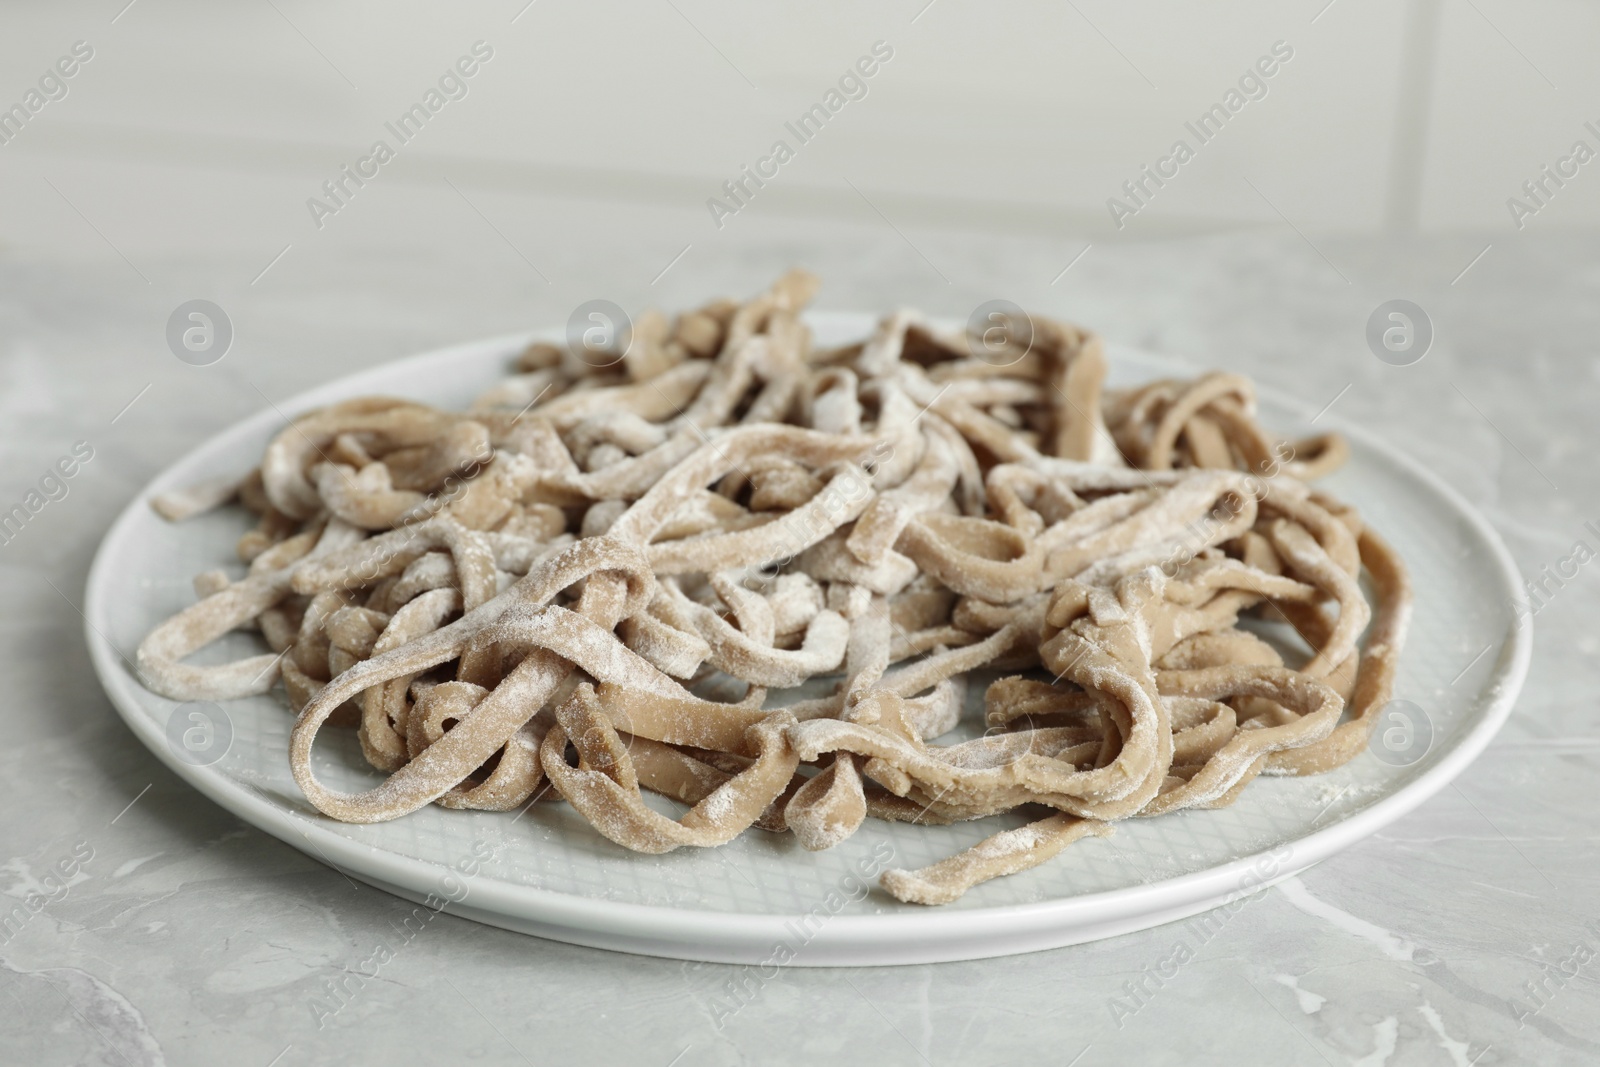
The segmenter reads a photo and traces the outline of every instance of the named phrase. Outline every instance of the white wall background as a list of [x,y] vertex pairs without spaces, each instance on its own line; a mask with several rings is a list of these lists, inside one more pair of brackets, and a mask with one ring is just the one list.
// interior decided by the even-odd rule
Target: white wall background
[[[445,4],[266,0],[101,0],[0,6],[0,107],[10,106],[78,39],[92,43],[96,57],[0,151],[0,246],[43,256],[124,259],[135,269],[164,257],[227,250],[260,260],[354,246],[398,248],[481,241],[508,255],[508,268],[558,274],[586,245],[649,239],[713,250],[754,215],[865,221],[880,215],[910,236],[946,227],[1121,241],[1232,227],[1294,227],[1306,234],[1480,232],[1485,242],[1517,240],[1505,199],[1581,137],[1600,149],[1584,120],[1600,121],[1600,5],[1574,0],[1222,0],[1212,3],[1074,0],[731,3],[726,0],[490,0]],[[304,203],[479,38],[496,49],[462,100],[449,104],[347,208],[317,230]],[[895,58],[722,232],[713,226],[704,202],[879,39],[891,43]],[[1280,39],[1295,56],[1196,158],[1119,232],[1104,203]],[[1600,222],[1600,160],[1570,181],[1527,226],[1551,232]]]

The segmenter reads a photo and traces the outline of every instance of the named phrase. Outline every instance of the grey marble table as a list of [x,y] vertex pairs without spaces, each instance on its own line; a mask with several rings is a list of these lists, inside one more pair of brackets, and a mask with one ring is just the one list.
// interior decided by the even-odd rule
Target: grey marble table
[[[79,617],[87,562],[113,517],[153,472],[236,418],[325,379],[455,339],[560,322],[581,299],[604,295],[630,307],[749,292],[791,262],[816,268],[828,281],[820,306],[871,310],[904,303],[959,317],[990,296],[1082,320],[1117,340],[1238,370],[1379,432],[1443,475],[1491,519],[1529,577],[1568,555],[1600,513],[1596,426],[1600,389],[1600,240],[1558,236],[1501,241],[1459,279],[1488,236],[1387,243],[1279,232],[1096,246],[1063,275],[1084,241],[919,233],[915,248],[872,219],[858,226],[777,221],[713,250],[697,249],[651,285],[683,241],[650,235],[586,245],[549,284],[452,245],[298,251],[253,285],[265,253],[139,263],[140,281],[122,260],[65,262],[0,254],[0,509],[15,503],[79,440],[94,450],[67,488],[0,550],[0,676],[6,680],[0,752],[0,908],[25,910],[0,936],[0,1061],[19,1064],[624,1063],[667,1065],[799,1062],[883,1064],[1208,1062],[1463,1065],[1586,1063],[1600,1061],[1600,866],[1594,802],[1600,759],[1599,563],[1584,567],[1540,609],[1530,681],[1500,738],[1456,784],[1383,832],[1251,901],[1172,978],[1148,978],[1184,932],[1171,926],[1059,951],[960,964],[849,971],[787,969],[729,1021],[714,1016],[708,996],[733,970],[601,952],[518,936],[443,915],[330,1022],[312,1004],[411,905],[356,883],[226,814],[178,781],[123,728],[91,674]],[[203,369],[174,360],[162,339],[167,314],[196,295],[222,303],[238,333],[227,359]],[[1380,364],[1362,340],[1368,313],[1393,296],[1420,303],[1438,331],[1428,358],[1406,369]],[[1115,1010],[1132,985],[1146,989],[1133,1013]],[[35,912],[24,901],[42,890],[52,899]]]

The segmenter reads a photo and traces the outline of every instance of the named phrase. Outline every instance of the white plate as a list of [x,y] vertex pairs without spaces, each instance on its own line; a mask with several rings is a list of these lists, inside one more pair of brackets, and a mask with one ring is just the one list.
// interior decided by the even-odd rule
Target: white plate
[[[286,416],[352,396],[381,393],[459,407],[501,376],[531,334],[457,345],[345,378],[260,413],[209,441],[159,475],[120,516],[100,547],[87,583],[87,639],[99,678],[136,737],[195,788],[240,818],[346,873],[413,901],[450,897],[449,911],[500,927],[583,945],[683,959],[810,966],[902,964],[980,958],[1070,945],[1172,921],[1224,904],[1311,865],[1398,818],[1446,785],[1485,747],[1508,713],[1528,667],[1531,631],[1517,626],[1511,605],[1521,586],[1516,569],[1494,532],[1445,483],[1367,435],[1351,429],[1352,461],[1324,484],[1360,510],[1402,553],[1416,582],[1417,605],[1396,694],[1425,709],[1433,740],[1424,758],[1394,767],[1367,753],[1333,774],[1303,779],[1257,779],[1230,808],[1121,822],[1112,838],[1084,840],[1040,868],[978,886],[956,904],[934,909],[899,903],[858,877],[886,865],[915,869],[1021,820],[1003,817],[949,828],[869,822],[853,839],[825,853],[806,853],[792,837],[750,832],[724,848],[644,857],[599,837],[565,804],[538,804],[521,816],[428,808],[384,825],[346,825],[325,818],[307,804],[290,777],[286,754],[291,715],[279,693],[227,703],[232,741],[219,761],[199,767],[179,759],[165,732],[176,702],[152,694],[133,677],[127,659],[150,627],[193,601],[191,579],[199,571],[235,563],[232,544],[248,523],[235,508],[172,526],[154,515],[147,500],[160,491],[250,469]],[[319,776],[334,788],[366,788],[377,779],[361,758],[352,731],[327,730],[318,749]],[[1193,370],[1137,352],[1112,350],[1112,379],[1126,382]],[[810,320],[822,344],[864,336],[873,323],[861,315],[814,315]],[[1307,429],[1300,406],[1264,395],[1260,410],[1264,423],[1286,434]],[[259,636],[236,632],[201,655],[206,662],[262,651]]]

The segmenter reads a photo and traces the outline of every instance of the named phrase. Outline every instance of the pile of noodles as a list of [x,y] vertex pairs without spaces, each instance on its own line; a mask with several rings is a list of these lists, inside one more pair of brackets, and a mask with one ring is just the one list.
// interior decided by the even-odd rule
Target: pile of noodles
[[[1256,422],[1251,383],[1228,373],[1107,391],[1101,342],[1076,326],[1011,318],[981,340],[944,336],[912,312],[890,315],[864,343],[816,348],[800,315],[818,283],[797,270],[743,305],[724,300],[678,316],[641,315],[622,355],[530,345],[508,378],[461,413],[375,396],[304,414],[277,435],[242,483],[198,487],[154,501],[173,520],[235,498],[260,521],[237,545],[247,577],[212,570],[195,580],[199,601],[152,630],[137,653],[145,684],[172,699],[225,700],[282,687],[299,713],[287,758],[308,800],[329,817],[356,823],[396,819],[425,805],[507,811],[539,799],[566,800],[609,840],[642,853],[722,845],[753,827],[823,850],[848,838],[869,818],[936,825],[1018,811],[1031,820],[921,871],[886,870],[881,885],[901,901],[944,904],[985,879],[1029,868],[1121,819],[1231,803],[1258,774],[1320,774],[1358,755],[1391,691],[1411,598],[1402,563],[1353,510],[1308,485],[1346,456],[1336,435],[1291,444],[1270,438]],[[328,723],[355,724],[366,759],[387,778],[366,793],[336,793],[313,776],[311,746]],[[199,648],[239,628],[257,628],[273,652],[213,667],[184,663]],[[983,736],[941,745],[961,718],[971,671],[1009,672],[985,689]],[[1296,667],[1239,621],[1251,615],[1291,623],[1307,647]],[[644,802],[647,789],[688,807],[677,819]]]

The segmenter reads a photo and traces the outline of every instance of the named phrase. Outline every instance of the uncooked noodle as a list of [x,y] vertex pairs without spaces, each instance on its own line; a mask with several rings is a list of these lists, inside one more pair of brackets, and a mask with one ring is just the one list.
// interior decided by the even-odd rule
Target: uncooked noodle
[[[676,317],[642,314],[620,358],[588,361],[549,343],[530,344],[507,379],[461,413],[379,396],[303,414],[275,437],[250,475],[156,498],[155,509],[175,521],[234,499],[260,519],[237,545],[245,577],[210,570],[195,581],[200,600],[153,629],[137,651],[144,683],[171,699],[230,700],[282,686],[298,714],[287,753],[295,780],[318,810],[349,823],[391,820],[429,804],[507,812],[539,799],[565,799],[605,838],[642,853],[722,845],[754,826],[823,850],[851,837],[868,818],[937,825],[1013,812],[1029,820],[927,868],[883,872],[882,888],[904,902],[946,904],[979,882],[1032,867],[1122,819],[1231,804],[1256,775],[1325,773],[1360,753],[1392,688],[1412,597],[1402,562],[1353,510],[1308,485],[1348,455],[1337,434],[1290,444],[1259,427],[1251,382],[1227,373],[1106,390],[1103,346],[1090,332],[1043,320],[1011,324],[1000,359],[901,311],[857,345],[816,348],[800,315],[818,281],[796,270],[746,304],[720,301]],[[313,775],[312,743],[326,724],[352,724],[381,784],[354,795],[329,789]],[[256,627],[272,652],[205,667],[184,660],[228,631]],[[983,736],[951,742],[974,670],[1006,671],[985,689]],[[1308,647],[1295,665],[1240,621],[1253,615],[1291,624]],[[685,806],[675,819],[643,799],[648,790]]]

